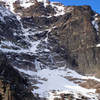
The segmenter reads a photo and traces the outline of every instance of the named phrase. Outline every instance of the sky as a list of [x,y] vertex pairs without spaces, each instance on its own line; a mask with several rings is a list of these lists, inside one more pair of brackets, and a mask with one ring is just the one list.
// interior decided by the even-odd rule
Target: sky
[[63,3],[65,5],[90,5],[94,11],[97,11],[95,12],[100,13],[100,0],[50,0],[53,1],[57,1]]

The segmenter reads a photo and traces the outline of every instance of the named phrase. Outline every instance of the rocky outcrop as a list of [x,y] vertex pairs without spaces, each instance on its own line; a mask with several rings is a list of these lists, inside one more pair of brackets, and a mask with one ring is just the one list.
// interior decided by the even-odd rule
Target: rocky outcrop
[[33,5],[32,5],[29,7],[25,8],[20,5],[20,4],[15,2],[13,5],[14,5],[14,10],[15,8],[14,12],[19,14],[20,16],[25,17],[38,16],[42,16],[40,17],[45,16],[54,15],[55,14],[55,10],[49,5],[48,4],[45,8],[44,5],[44,4],[40,2],[41,3],[37,3]]
[[15,36],[14,38],[14,33],[18,33],[21,31],[15,31],[17,30],[15,29],[20,30],[20,24],[15,15],[9,11],[7,10],[5,10],[7,9],[0,6],[1,11],[0,14],[1,19],[0,20],[0,33],[1,37],[0,40],[2,40],[2,37],[5,37],[6,40],[15,41],[16,41]]
[[69,59],[74,67],[74,69],[76,65],[76,67],[80,72],[87,73],[94,73],[97,71],[95,70],[99,68],[99,58],[100,60],[99,52],[100,50],[96,46],[99,40],[97,35],[97,31],[94,28],[92,24],[93,17],[95,14],[91,9],[89,6],[83,6],[75,7],[73,6],[74,11],[73,9],[72,13],[70,13],[66,14],[59,19],[60,20],[56,22],[56,28],[53,29],[50,35],[50,38],[56,39],[57,43],[66,50],[66,52],[68,55],[70,59]]
[[6,83],[4,83],[4,82],[0,80],[0,100],[15,100],[11,93],[10,89],[10,85]]
[[27,89],[28,85],[27,80],[19,74],[19,72],[10,65],[6,57],[3,53],[0,52],[0,98],[1,98],[0,100],[23,100],[21,99],[26,100],[36,100],[31,92]]

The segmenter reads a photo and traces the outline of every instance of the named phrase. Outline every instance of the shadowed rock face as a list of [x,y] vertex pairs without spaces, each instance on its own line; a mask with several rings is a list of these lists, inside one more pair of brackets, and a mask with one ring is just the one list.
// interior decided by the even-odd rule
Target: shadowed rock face
[[82,7],[73,7],[74,9],[72,13],[66,14],[60,18],[59,19],[56,24],[57,27],[56,28],[52,30],[50,37],[51,38],[53,37],[54,39],[57,38],[57,43],[59,43],[59,45],[65,48],[68,53],[69,57],[67,58],[72,58],[68,60],[70,60],[73,66],[76,66],[80,72],[86,73],[90,73],[95,72],[96,68],[98,69],[100,65],[99,64],[100,55],[99,54],[100,49],[96,47],[96,45],[99,41],[99,36],[97,36],[97,33],[92,24],[92,20],[93,20],[94,13],[89,6],[84,6]]
[[[21,84],[25,84],[28,83],[24,80],[25,79],[21,77],[17,70],[14,69],[9,63],[9,62],[4,54],[0,52],[0,75],[2,76],[7,80],[14,83],[17,83],[17,81]],[[12,80],[13,80],[13,81],[12,82]]]
[[22,77],[17,70],[12,67],[9,63],[6,57],[3,53],[0,52],[0,98],[1,98],[0,100],[23,100],[21,99],[26,100],[36,100],[36,97],[35,99],[33,95],[29,90],[28,91],[26,87],[28,87],[28,85],[27,80]]

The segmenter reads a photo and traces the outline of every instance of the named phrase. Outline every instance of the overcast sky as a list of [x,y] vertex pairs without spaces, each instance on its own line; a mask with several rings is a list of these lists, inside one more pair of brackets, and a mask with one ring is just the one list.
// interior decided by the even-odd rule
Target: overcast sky
[[57,1],[61,2],[65,5],[91,5],[91,6],[93,9],[94,10],[99,13],[100,13],[100,0],[50,0],[53,1]]

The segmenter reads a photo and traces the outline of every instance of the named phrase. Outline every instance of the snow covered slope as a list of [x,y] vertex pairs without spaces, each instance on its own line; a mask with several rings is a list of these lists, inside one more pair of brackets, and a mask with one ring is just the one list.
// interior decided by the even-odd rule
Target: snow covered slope
[[[82,100],[82,97],[86,98],[86,100],[98,100],[99,95],[96,93],[96,89],[87,89],[80,86],[79,87],[78,81],[81,83],[85,81],[84,80],[92,79],[98,81],[96,82],[100,82],[100,79],[94,78],[95,77],[83,76],[81,75],[72,70],[68,69],[67,69],[63,67],[63,68],[52,69],[46,68],[47,69],[38,70],[38,71],[33,73],[31,70],[28,70],[18,69],[19,71],[28,75],[32,78],[33,77],[35,77],[35,81],[36,80],[39,82],[36,84],[31,85],[34,87],[39,87],[35,89],[32,90],[33,94],[40,94],[38,95],[42,98],[46,97],[49,100],[54,100],[58,98],[62,99],[61,93],[62,95],[66,95],[65,97],[66,99],[68,94],[72,95],[72,100],[76,100],[78,99]],[[76,78],[79,80],[76,80],[78,82],[76,83],[75,84],[75,80],[70,81],[71,80],[67,79],[68,77],[73,78],[73,79]]]

